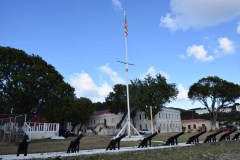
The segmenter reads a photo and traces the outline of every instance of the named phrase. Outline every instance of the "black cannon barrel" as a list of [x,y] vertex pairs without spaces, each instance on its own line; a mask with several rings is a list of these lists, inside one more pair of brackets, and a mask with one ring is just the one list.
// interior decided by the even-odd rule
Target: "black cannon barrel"
[[215,136],[223,132],[223,130],[219,130],[221,131],[216,131],[218,132],[211,134],[214,136]]
[[115,139],[116,140],[120,140],[125,137],[126,137],[126,134],[124,134]]
[[176,142],[176,146],[178,144],[177,139],[177,138],[183,134],[185,133],[183,132],[181,132],[169,138],[168,139],[166,143],[165,142],[165,147],[167,145],[171,145],[169,144],[174,145]]
[[197,134],[190,137],[186,144],[197,143],[199,143],[198,138],[200,136],[205,133],[206,133],[206,131],[202,131],[204,132],[201,132]]
[[151,135],[146,138],[151,139],[159,133],[156,132]]
[[176,138],[177,138],[183,134],[185,133],[183,132],[181,132],[177,134],[171,137]]
[[206,133],[206,131],[202,131],[204,132],[201,132],[195,135],[197,137],[201,136],[202,134]]
[[119,137],[112,140],[110,142],[107,148],[105,149],[108,150],[108,149],[113,150],[111,149],[115,150],[116,146],[117,143],[118,145],[118,149],[120,149],[120,140],[125,137],[126,137],[126,134],[124,134],[120,136]]
[[207,136],[203,143],[214,141],[212,142],[216,142],[216,135],[217,135],[223,132],[223,130],[219,130],[221,131],[218,131],[212,134]]
[[233,130],[231,131],[230,131],[224,134],[220,137],[219,141],[225,140],[227,140],[225,139],[230,140],[230,134],[231,134],[236,131],[238,130]]
[[238,140],[240,135],[240,131],[239,133],[236,133],[232,139],[232,140],[236,140],[234,139]]
[[151,147],[151,139],[159,133],[156,132],[146,138],[143,139],[139,145],[138,148],[142,147],[143,149],[144,146],[147,147],[147,142],[149,142],[149,146]]

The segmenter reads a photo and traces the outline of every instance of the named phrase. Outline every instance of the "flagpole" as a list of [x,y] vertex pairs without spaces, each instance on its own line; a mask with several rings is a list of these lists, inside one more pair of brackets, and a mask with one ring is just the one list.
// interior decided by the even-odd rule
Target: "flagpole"
[[[129,94],[128,77],[128,66],[133,64],[128,63],[128,47],[127,42],[128,30],[128,26],[126,18],[126,11],[124,8],[124,21],[125,37],[126,54],[126,62],[117,61],[117,62],[124,63],[126,66],[126,83],[127,105],[127,122],[122,128],[119,132],[114,138],[114,139],[120,136],[120,134],[123,134],[127,128],[127,134],[126,138],[121,139],[123,140],[128,140],[126,141],[133,140],[142,140],[144,137],[140,135],[136,128],[131,124],[130,119],[130,111]],[[138,136],[131,136],[131,132],[130,128],[132,128],[136,132]]]
[[[127,98],[127,103],[128,115],[127,119],[128,129],[128,135],[129,139],[131,137],[130,122],[130,110],[129,97],[129,93],[128,78],[128,48],[127,37],[128,33],[126,33],[127,32],[129,31],[125,31],[125,41],[126,51],[126,82]],[[125,24],[126,22],[126,11],[124,8],[124,14]],[[127,25],[126,23],[125,25]],[[127,29],[126,27],[125,29]]]

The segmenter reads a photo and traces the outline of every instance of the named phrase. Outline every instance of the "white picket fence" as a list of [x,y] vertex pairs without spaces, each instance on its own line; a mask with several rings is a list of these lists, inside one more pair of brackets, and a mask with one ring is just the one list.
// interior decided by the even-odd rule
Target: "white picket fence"
[[25,122],[24,129],[24,131],[27,135],[28,134],[30,140],[37,139],[43,139],[50,138],[54,136],[57,136],[59,131],[59,123],[45,123],[29,122]]

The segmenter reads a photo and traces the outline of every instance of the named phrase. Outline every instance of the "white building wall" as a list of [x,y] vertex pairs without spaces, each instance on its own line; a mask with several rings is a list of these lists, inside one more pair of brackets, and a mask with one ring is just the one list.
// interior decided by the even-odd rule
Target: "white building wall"
[[[154,116],[153,121],[153,132],[157,132],[160,131],[161,133],[174,132],[182,132],[182,128],[180,112],[181,111],[167,108],[163,108],[162,111],[159,112]],[[136,126],[137,130],[145,129],[146,128],[150,130],[152,130],[151,127],[151,122],[148,118],[147,116],[145,119],[145,113],[143,112],[138,112],[136,118],[135,116]]]
[[220,112],[223,112],[228,113],[232,111],[232,108],[225,108]]
[[208,109],[198,109],[200,110],[195,110],[195,113],[200,114],[204,114],[209,113]]
[[[85,134],[92,134],[92,130],[89,128],[93,128],[99,135],[111,134],[115,134],[118,133],[120,129],[116,129],[117,124],[121,119],[123,115],[122,113],[117,114],[107,113],[109,114],[104,114],[96,116],[91,116],[90,119],[89,123],[87,126],[83,126],[82,131]],[[153,117],[153,131],[156,132],[161,131],[161,133],[174,132],[182,132],[182,127],[181,120],[180,111],[164,107],[160,112]],[[144,112],[137,112],[137,114],[135,118],[134,119],[135,124],[133,124],[132,119],[131,122],[134,126],[135,125],[137,130],[139,131],[142,129],[147,128],[151,131],[151,121],[146,117]],[[121,125],[123,127],[127,122],[127,115]],[[134,130],[132,128],[131,133],[134,133]]]
[[240,105],[237,105],[236,108],[236,110],[240,112]]

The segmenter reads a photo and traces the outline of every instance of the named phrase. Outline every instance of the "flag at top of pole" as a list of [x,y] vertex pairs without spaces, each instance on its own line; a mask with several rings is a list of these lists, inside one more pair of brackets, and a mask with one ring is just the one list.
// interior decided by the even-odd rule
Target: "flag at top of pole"
[[126,10],[124,10],[124,26],[125,32],[125,36],[128,36],[128,25],[126,17]]

